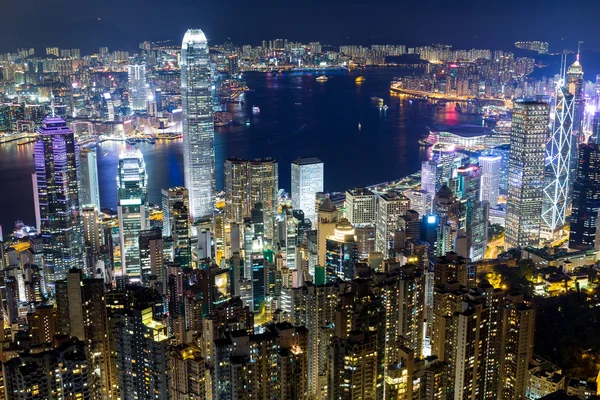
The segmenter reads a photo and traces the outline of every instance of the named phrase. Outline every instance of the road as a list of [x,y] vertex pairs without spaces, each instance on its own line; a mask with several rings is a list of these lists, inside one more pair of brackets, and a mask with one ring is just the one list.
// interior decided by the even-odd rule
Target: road
[[488,259],[496,259],[500,253],[499,249],[498,248],[499,246],[503,246],[505,245],[504,240],[504,234],[498,238],[493,240],[488,243],[488,249],[487,247],[485,258]]

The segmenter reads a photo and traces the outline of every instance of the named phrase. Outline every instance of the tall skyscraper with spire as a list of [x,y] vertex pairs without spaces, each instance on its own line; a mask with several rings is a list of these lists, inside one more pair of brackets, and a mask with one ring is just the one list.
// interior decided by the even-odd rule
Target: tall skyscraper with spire
[[79,196],[78,163],[79,158],[78,149],[73,132],[62,118],[53,115],[44,119],[41,127],[38,131],[39,138],[34,147],[36,202],[39,206],[38,213],[40,221],[40,233],[43,244],[43,259],[45,272],[49,281],[64,279],[71,268],[83,268],[82,241],[82,224],[80,212]]
[[574,97],[574,110],[573,125],[574,135],[579,139],[583,137],[582,126],[584,107],[583,84],[583,73],[582,66],[580,62],[580,53],[579,46],[575,62],[568,67],[566,74],[566,86],[568,90]]
[[578,46],[578,50],[575,62],[568,67],[566,74],[566,88],[573,97],[572,130],[571,156],[569,172],[573,179],[568,187],[571,193],[573,186],[572,184],[576,175],[578,162],[577,161],[579,145],[584,142],[583,124],[584,110],[583,77],[583,73],[582,66],[580,62],[580,56],[579,45],[583,42],[579,42]]
[[209,51],[206,35],[199,29],[189,29],[184,36],[181,51],[181,78],[183,117],[184,159],[184,183],[189,192],[190,213],[192,220],[212,213],[214,206],[215,176],[214,157],[214,125],[212,109]]
[[544,196],[543,202],[541,236],[546,239],[552,239],[554,235],[565,223],[566,210],[568,206],[570,189],[575,176],[571,173],[572,163],[571,158],[573,153],[572,148],[574,141],[573,131],[574,97],[565,86],[566,54],[563,58],[561,73],[561,78],[557,85],[555,101],[555,114],[551,136],[547,145],[545,173]]

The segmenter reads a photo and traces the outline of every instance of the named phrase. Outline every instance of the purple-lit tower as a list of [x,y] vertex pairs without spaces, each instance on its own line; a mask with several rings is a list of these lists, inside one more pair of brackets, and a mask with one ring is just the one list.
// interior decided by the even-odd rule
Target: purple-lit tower
[[83,268],[82,235],[82,226],[80,212],[78,174],[78,148],[75,141],[73,132],[62,118],[52,116],[44,119],[42,126],[38,131],[39,137],[34,149],[36,194],[39,206],[40,232],[43,244],[43,255],[44,269],[47,281],[52,282],[65,278],[68,271],[72,268]]

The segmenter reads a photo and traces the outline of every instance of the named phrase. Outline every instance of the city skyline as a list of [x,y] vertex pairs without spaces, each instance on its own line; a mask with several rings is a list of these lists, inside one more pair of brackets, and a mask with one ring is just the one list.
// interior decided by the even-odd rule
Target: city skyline
[[[494,5],[470,0],[459,7],[440,0],[433,0],[426,10],[417,2],[392,3],[386,0],[343,7],[335,1],[323,2],[309,1],[291,6],[270,2],[248,5],[237,0],[233,1],[227,16],[229,23],[226,29],[211,16],[222,13],[220,3],[209,1],[201,4],[187,0],[179,0],[166,4],[140,5],[135,1],[118,2],[121,13],[114,14],[115,0],[83,6],[74,0],[67,0],[51,7],[41,4],[32,5],[26,19],[18,7],[27,7],[20,3],[8,3],[6,12],[15,16],[0,28],[0,37],[27,46],[97,47],[104,44],[114,47],[119,42],[132,49],[139,40],[178,40],[189,26],[202,26],[211,42],[222,43],[230,39],[237,42],[257,43],[268,38],[287,37],[293,40],[312,41],[321,39],[333,44],[344,44],[349,40],[357,42],[407,42],[411,45],[437,42],[442,36],[457,47],[489,46],[509,48],[515,41],[530,40],[549,41],[553,49],[574,48],[579,40],[585,41],[584,49],[600,50],[600,42],[592,29],[594,9],[592,2],[579,0],[569,4],[569,12],[578,20],[577,29],[544,29],[545,24],[562,27],[563,17],[557,2],[554,7],[539,1],[530,2],[506,1]],[[47,18],[60,19],[71,27],[69,32],[90,32],[90,36],[65,35],[65,30],[47,26],[42,36],[38,27]],[[122,27],[127,15],[136,15],[136,20],[126,32]],[[165,15],[178,15],[173,24],[156,24]],[[506,30],[507,26],[519,26],[520,30]],[[30,27],[24,31],[17,28],[25,23]],[[106,39],[104,43],[96,42],[101,36],[100,31]],[[419,37],[420,43],[409,43]],[[460,29],[455,25],[460,20]]]
[[[10,215],[24,192],[35,205],[36,228],[19,223],[0,245],[0,342],[5,350],[0,377],[0,400],[28,398],[102,400],[139,398],[229,400],[248,398],[260,400],[430,400],[478,398],[490,400],[590,399],[599,394],[600,230],[597,223],[600,202],[600,75],[589,77],[588,66],[577,57],[563,73],[539,78],[537,56],[549,54],[548,42],[520,41],[513,46],[528,53],[486,48],[457,49],[449,45],[345,45],[334,49],[321,42],[298,43],[284,38],[263,40],[259,46],[212,45],[201,25],[191,24],[174,47],[144,39],[134,52],[102,46],[90,57],[77,48],[46,47],[42,55],[27,47],[0,57],[0,187],[8,193]],[[453,5],[442,4],[429,17],[456,15]],[[117,205],[117,211],[100,207],[100,202]],[[148,8],[140,7],[136,17],[143,19]],[[240,6],[232,14],[251,10]]]

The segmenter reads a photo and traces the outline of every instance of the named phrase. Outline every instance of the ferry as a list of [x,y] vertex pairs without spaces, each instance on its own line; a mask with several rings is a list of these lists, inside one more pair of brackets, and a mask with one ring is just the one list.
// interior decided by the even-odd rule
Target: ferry
[[17,141],[17,145],[20,146],[26,145],[34,142],[38,139],[35,138],[27,138]]
[[382,107],[384,111],[387,111],[388,107],[389,109],[388,105],[383,105],[383,107]]
[[381,108],[384,106],[384,101],[383,99],[379,97],[374,96],[370,98],[374,106]]
[[253,114],[259,114],[260,112],[260,108],[257,106],[252,106],[252,110]]
[[328,79],[328,77],[324,75],[323,75],[316,77],[316,81],[321,82],[326,82]]
[[360,76],[356,78],[355,81],[357,83],[362,83],[365,79],[365,77],[364,76]]

